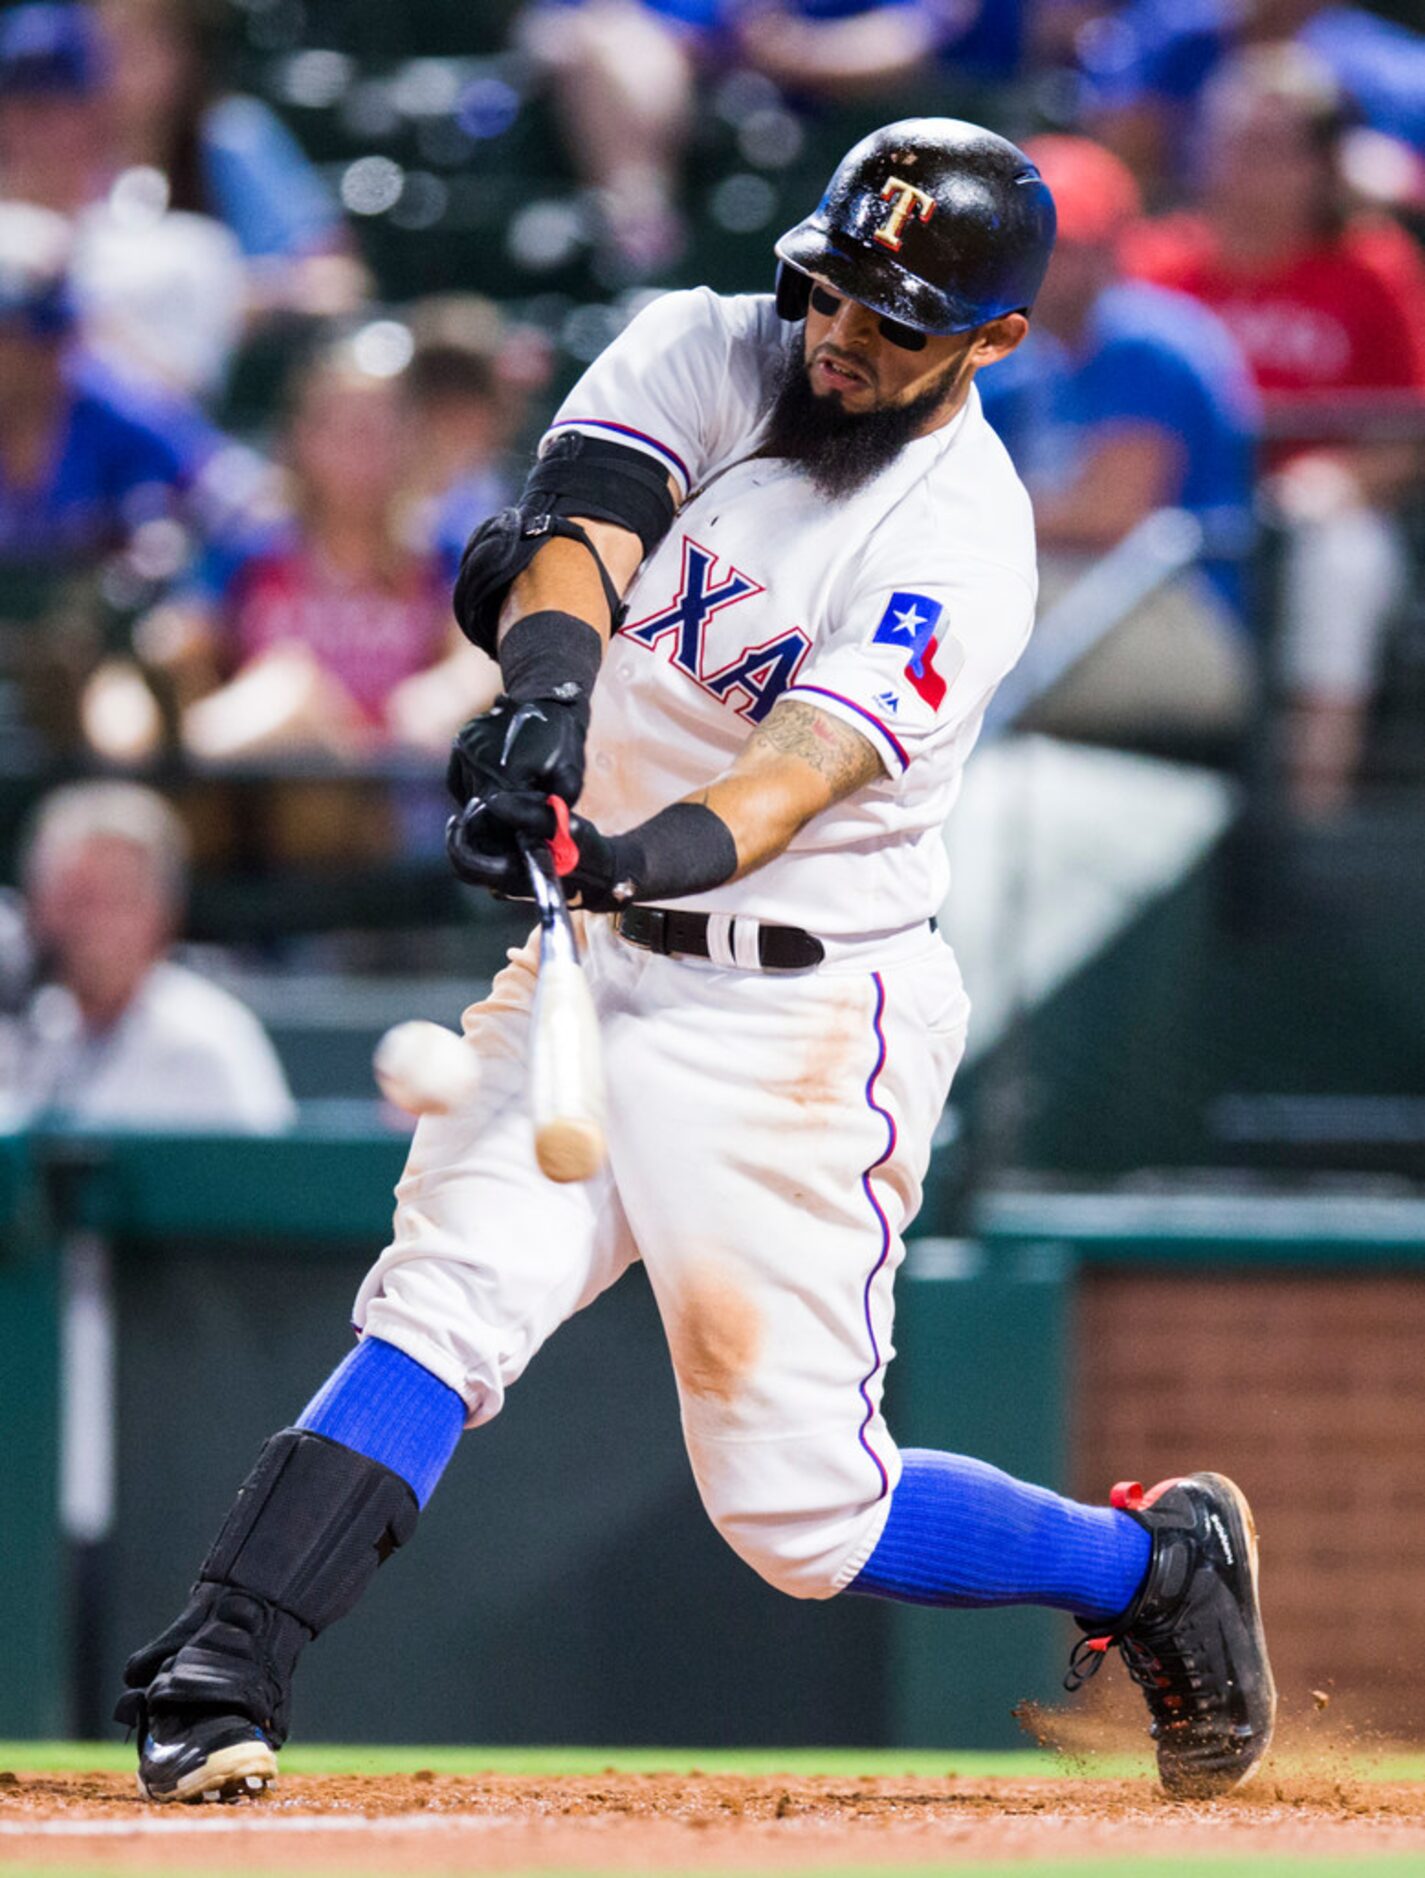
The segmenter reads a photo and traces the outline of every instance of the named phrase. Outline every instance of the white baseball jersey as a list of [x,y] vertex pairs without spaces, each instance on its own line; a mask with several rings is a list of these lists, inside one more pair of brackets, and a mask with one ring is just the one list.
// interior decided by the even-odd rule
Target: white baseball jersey
[[885,777],[809,823],[784,854],[742,881],[678,904],[799,926],[829,938],[852,939],[901,930],[932,915],[945,897],[949,871],[940,834],[991,694],[1025,647],[1037,594],[1033,526],[1028,498],[973,389],[952,423],[908,445],[886,470],[845,501],[827,501],[797,465],[756,456],[785,348],[795,340],[768,296],[726,297],[701,289],[664,295],[641,314],[583,376],[558,413],[549,435],[572,428],[639,447],[674,474],[683,503],[669,531],[635,577],[595,694],[589,768],[581,810],[608,832],[622,832],[721,774],[780,696],[796,697],[856,727],[877,749]]

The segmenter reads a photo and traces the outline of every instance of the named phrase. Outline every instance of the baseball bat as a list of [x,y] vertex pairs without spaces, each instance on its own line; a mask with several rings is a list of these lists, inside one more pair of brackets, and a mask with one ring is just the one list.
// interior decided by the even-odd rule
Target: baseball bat
[[605,1093],[597,1018],[579,958],[566,901],[547,847],[528,845],[523,852],[540,920],[540,962],[533,1011],[531,1045],[531,1097],[537,1164],[548,1179],[563,1183],[588,1179],[602,1166],[605,1154]]

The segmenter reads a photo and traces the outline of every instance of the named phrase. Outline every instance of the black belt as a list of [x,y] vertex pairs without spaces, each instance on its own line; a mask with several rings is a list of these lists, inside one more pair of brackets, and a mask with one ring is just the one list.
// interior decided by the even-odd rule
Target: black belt
[[[640,906],[621,911],[615,918],[616,929],[627,942],[661,955],[682,955],[707,959],[714,956],[708,943],[709,914]],[[760,969],[772,971],[806,970],[820,964],[826,955],[822,941],[802,929],[742,920],[742,924],[756,925],[756,949]]]

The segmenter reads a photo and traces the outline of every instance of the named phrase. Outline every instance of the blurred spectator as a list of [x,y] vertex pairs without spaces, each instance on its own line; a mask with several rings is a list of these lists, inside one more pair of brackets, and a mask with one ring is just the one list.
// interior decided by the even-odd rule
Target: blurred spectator
[[287,519],[239,557],[217,601],[165,607],[138,630],[140,654],[172,675],[185,702],[184,741],[192,754],[216,760],[279,752],[322,751],[350,758],[397,743],[441,753],[458,725],[492,699],[498,686],[497,668],[460,637],[450,615],[447,584],[435,554],[407,546],[414,432],[399,377],[363,370],[345,345],[309,364],[299,379],[282,451],[289,484]]
[[174,811],[154,792],[125,783],[88,783],[61,788],[40,805],[23,858],[23,880],[40,985],[12,1026],[8,1104],[29,1115],[42,1114],[102,1127],[272,1131],[290,1126],[296,1112],[277,1056],[256,1018],[231,995],[166,957],[182,923],[186,886],[187,839]]
[[[1224,65],[1204,96],[1207,162],[1200,209],[1143,226],[1124,247],[1131,272],[1192,294],[1219,314],[1240,342],[1272,417],[1282,423],[1351,392],[1395,392],[1413,398],[1425,395],[1425,264],[1401,228],[1382,218],[1353,219],[1346,211],[1336,160],[1343,119],[1339,94],[1327,70],[1307,50],[1286,45],[1253,48]],[[1281,673],[1292,706],[1286,757],[1295,800],[1307,812],[1328,813],[1341,803],[1358,768],[1385,626],[1406,591],[1408,562],[1396,509],[1420,468],[1420,451],[1411,447],[1363,444],[1354,447],[1276,452],[1278,494],[1292,529],[1286,572]]]
[[681,12],[634,0],[536,0],[519,22],[524,47],[548,70],[574,164],[597,201],[602,234],[617,270],[629,280],[656,276],[678,260],[687,242],[678,203],[681,159],[693,119],[695,61],[715,37],[722,0],[690,0]]
[[344,313],[360,302],[367,283],[335,203],[289,133],[259,100],[216,96],[209,67],[210,13],[202,0],[101,0],[98,6],[30,0],[0,15],[0,193],[52,209],[76,220],[74,270],[82,311],[92,319],[103,347],[184,390],[206,395],[218,388],[245,316],[287,307],[316,314]]
[[249,308],[248,272],[234,235],[212,217],[169,211],[165,183],[156,170],[131,170],[117,177],[108,197],[78,215],[70,273],[87,351],[129,376],[139,375],[172,392],[204,402],[219,397],[244,330]]
[[10,199],[29,201],[70,218],[74,233],[70,264],[71,286],[87,344],[99,356],[179,390],[204,395],[218,387],[243,324],[247,291],[245,265],[235,237],[209,216],[166,213],[168,189],[157,170],[119,172],[108,97],[110,67],[93,14],[87,7],[28,3],[0,16],[0,189]]
[[104,49],[91,11],[85,6],[34,0],[0,14],[0,193],[9,198],[29,201],[66,215],[74,215],[104,192],[111,178],[110,147],[103,95],[108,73]]
[[[0,201],[0,569],[5,577],[0,618],[18,623],[3,652],[28,695],[46,694],[32,713],[61,742],[71,735],[79,683],[98,652],[94,608],[74,592],[87,573],[93,584],[101,560],[125,549],[125,581],[144,590],[181,575],[197,540],[222,535],[262,481],[261,464],[221,435],[192,406],[126,379],[90,359],[76,341],[76,316],[67,272],[71,229],[61,216],[30,204]],[[47,670],[64,639],[64,674]],[[20,589],[39,591],[17,612]]]
[[1032,493],[1041,552],[1042,613],[1075,575],[1159,508],[1183,507],[1199,518],[1210,547],[1201,571],[1138,610],[1064,682],[1037,721],[1054,728],[1098,730],[1227,726],[1241,718],[1250,675],[1242,617],[1241,570],[1232,552],[1243,550],[1249,527],[1256,400],[1236,346],[1221,323],[1186,296],[1121,279],[1116,258],[1118,238],[1140,209],[1135,179],[1118,158],[1087,139],[1047,135],[1026,145],[1054,192],[1060,227],[1055,251],[1024,345],[980,381],[986,414],[1004,439]]
[[998,83],[1015,76],[1022,54],[1029,0],[882,0],[869,6],[865,0],[753,0],[735,10],[733,25],[737,47],[745,62],[773,79],[791,96],[845,100],[866,96],[884,97],[917,85],[925,77],[927,63],[940,60],[962,75]]
[[739,65],[760,72],[796,101],[892,99],[933,76],[936,59],[987,82],[1009,77],[1020,64],[1027,0],[789,0],[533,0],[520,22],[524,46],[548,69],[576,166],[594,192],[616,269],[627,280],[656,276],[677,260],[687,241],[679,206],[681,159],[696,120],[695,85],[700,73]]
[[499,308],[477,295],[446,295],[417,301],[406,312],[414,350],[403,380],[421,440],[414,485],[426,512],[419,523],[421,535],[434,544],[449,580],[453,580],[467,539],[477,525],[512,499],[500,465],[523,417],[528,385],[516,380],[507,366],[508,333]]
[[1087,120],[1097,134],[1123,155],[1152,194],[1183,180],[1184,167],[1207,155],[1198,104],[1203,87],[1229,53],[1241,47],[1293,38],[1324,62],[1362,123],[1425,156],[1425,36],[1359,7],[1325,4],[1323,0],[1129,0],[1129,4],[1106,14],[1079,36]]
[[218,31],[222,16],[214,0],[96,0],[110,50],[109,100],[120,164],[154,169],[166,177],[172,209],[215,217],[233,232],[249,264],[253,305],[259,310],[284,306],[325,316],[346,313],[361,303],[368,285],[336,201],[289,131],[262,100],[222,92],[218,79]]
[[60,216],[25,203],[0,202],[0,562],[90,559],[117,545],[149,518],[171,512],[174,494],[195,489],[227,441],[194,408],[129,382],[98,365],[74,345],[76,318],[68,277],[69,227]]

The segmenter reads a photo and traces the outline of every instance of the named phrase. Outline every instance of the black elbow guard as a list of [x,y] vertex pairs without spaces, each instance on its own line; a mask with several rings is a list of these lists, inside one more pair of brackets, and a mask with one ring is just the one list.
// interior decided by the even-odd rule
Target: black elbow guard
[[454,613],[464,635],[493,658],[496,652],[499,615],[510,587],[552,535],[573,539],[588,549],[598,569],[612,618],[616,617],[622,601],[586,531],[571,518],[576,515],[622,527],[638,535],[646,556],[666,532],[676,510],[664,470],[642,451],[569,430],[553,440],[532,469],[519,504],[489,518],[474,533],[465,549],[453,596]]
[[525,501],[549,505],[560,515],[576,514],[620,526],[638,535],[646,557],[667,532],[676,510],[665,469],[645,452],[571,429],[552,439],[534,466],[526,482]]
[[622,601],[584,528],[559,515],[536,511],[523,505],[502,510],[482,523],[467,542],[453,594],[453,612],[464,636],[492,658],[498,658],[499,618],[509,590],[548,539],[559,536],[577,540],[588,549],[600,574],[611,619],[615,617]]

